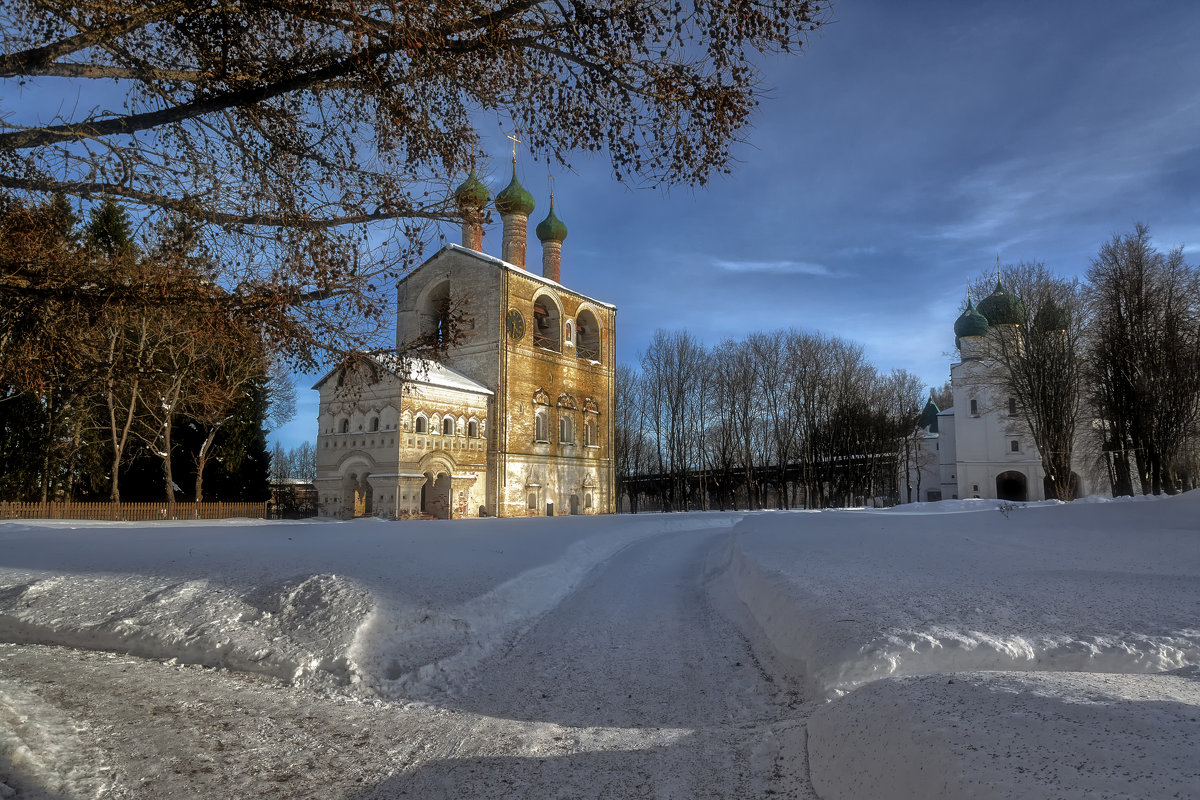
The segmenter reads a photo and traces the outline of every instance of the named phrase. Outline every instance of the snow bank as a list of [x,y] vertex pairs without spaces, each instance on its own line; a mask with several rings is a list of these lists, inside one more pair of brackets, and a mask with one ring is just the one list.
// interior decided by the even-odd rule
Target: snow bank
[[305,688],[383,698],[450,690],[495,648],[514,639],[576,587],[591,569],[634,541],[667,532],[732,526],[738,516],[685,514],[525,520],[487,520],[458,525],[375,521],[244,525],[202,523],[94,524],[0,524],[0,639],[108,651],[268,675]]
[[820,708],[808,722],[809,764],[813,788],[825,800],[884,796],[901,800],[938,797],[1003,798],[1160,798],[1200,796],[1200,670],[1190,668],[1173,673],[1153,675],[991,672],[884,679]]
[[96,576],[4,572],[0,600],[0,638],[14,642],[62,645],[76,648],[128,653],[136,656],[264,674],[292,683],[334,686],[349,684],[353,667],[344,654],[373,604],[369,592],[338,575],[300,576],[241,593],[211,578],[173,581],[135,576]]
[[737,527],[732,569],[735,586],[775,651],[802,675],[809,698],[837,697],[857,687],[889,676],[970,670],[1066,670],[1096,672],[1157,672],[1200,664],[1200,631],[1195,610],[1200,607],[1200,491],[1151,503],[1054,504],[1037,507],[998,504],[985,513],[938,515],[871,511],[747,516]]

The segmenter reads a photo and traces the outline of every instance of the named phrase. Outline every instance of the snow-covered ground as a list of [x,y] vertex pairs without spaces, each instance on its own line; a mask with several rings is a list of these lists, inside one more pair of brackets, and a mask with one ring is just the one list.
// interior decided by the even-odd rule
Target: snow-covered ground
[[[701,785],[715,798],[787,785],[809,797],[1200,797],[1200,492],[1160,501],[1012,505],[975,501],[920,504],[889,510],[418,522],[18,523],[0,524],[0,643],[0,708],[0,797],[18,797],[354,796],[524,796],[693,797]],[[697,591],[740,625],[769,670],[742,674],[757,658],[738,649]],[[253,719],[258,736],[230,733]],[[678,773],[714,771],[702,780]]]

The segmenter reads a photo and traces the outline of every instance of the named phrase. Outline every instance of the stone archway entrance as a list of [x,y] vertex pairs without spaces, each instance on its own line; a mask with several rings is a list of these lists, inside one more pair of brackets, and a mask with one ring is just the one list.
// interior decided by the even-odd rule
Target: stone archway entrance
[[342,481],[343,517],[358,517],[367,516],[372,513],[372,505],[371,489],[365,473],[351,472],[345,475]]
[[1028,500],[1028,488],[1026,476],[1022,472],[1012,471],[1007,471],[998,475],[996,479],[996,495],[998,499],[1017,502],[1023,502]]
[[451,477],[447,472],[426,473],[426,481],[421,490],[421,509],[423,513],[438,519],[450,519],[451,513]]

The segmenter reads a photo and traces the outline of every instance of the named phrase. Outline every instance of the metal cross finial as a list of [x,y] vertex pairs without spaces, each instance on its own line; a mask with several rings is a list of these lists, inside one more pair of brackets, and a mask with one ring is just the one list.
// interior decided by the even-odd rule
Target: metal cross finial
[[1000,282],[1000,263],[998,253],[996,259],[996,265],[997,277],[998,285]]
[[548,172],[549,191],[551,202],[553,202],[554,194],[554,176]]
[[512,141],[512,159],[515,165],[516,161],[516,146],[520,141],[515,134],[505,136]]

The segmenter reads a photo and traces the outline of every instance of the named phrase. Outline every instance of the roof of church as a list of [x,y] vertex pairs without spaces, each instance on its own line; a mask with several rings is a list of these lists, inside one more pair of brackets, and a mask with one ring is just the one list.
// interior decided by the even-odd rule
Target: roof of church
[[554,214],[554,198],[551,194],[549,211],[546,218],[536,226],[535,232],[539,240],[543,242],[550,241],[564,242],[568,232],[565,224]]
[[514,157],[512,178],[508,186],[497,194],[494,200],[494,205],[502,214],[515,213],[529,215],[534,210],[535,202],[532,196],[520,183],[517,176],[516,162]]
[[926,429],[931,433],[938,433],[938,428],[937,417],[940,412],[939,408],[931,396],[927,402],[919,417],[918,426]]
[[[423,384],[480,394],[494,394],[486,386],[432,359],[420,358],[401,359],[392,349],[365,354],[368,358],[384,369],[406,382]],[[317,390],[331,376],[337,371],[336,367],[324,375],[312,388]]]
[[985,317],[990,325],[1018,325],[1024,322],[1026,314],[1024,305],[1020,299],[1003,287],[998,277],[995,289],[992,293],[981,301],[977,310]]
[[431,359],[406,359],[402,361],[392,350],[372,355],[384,367],[406,381],[485,394],[494,394],[486,386],[439,362]]
[[615,304],[604,302],[583,294],[562,284],[535,273],[512,264],[494,256],[452,243],[447,243],[418,267],[402,277],[397,281],[397,285],[402,283],[418,270],[435,260],[444,253],[453,251],[469,255],[483,261],[513,272],[555,288],[586,299],[594,305],[616,310]]

